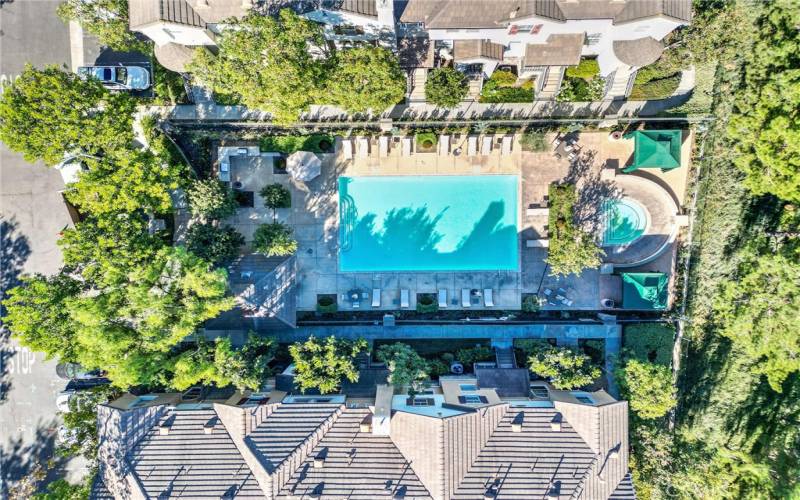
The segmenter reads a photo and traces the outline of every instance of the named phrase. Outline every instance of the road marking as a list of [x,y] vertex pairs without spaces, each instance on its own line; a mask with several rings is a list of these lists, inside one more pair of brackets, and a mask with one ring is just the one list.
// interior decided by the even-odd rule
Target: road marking
[[32,373],[33,366],[36,362],[36,354],[27,348],[18,346],[13,346],[0,353],[0,365],[5,366],[7,373],[25,375]]

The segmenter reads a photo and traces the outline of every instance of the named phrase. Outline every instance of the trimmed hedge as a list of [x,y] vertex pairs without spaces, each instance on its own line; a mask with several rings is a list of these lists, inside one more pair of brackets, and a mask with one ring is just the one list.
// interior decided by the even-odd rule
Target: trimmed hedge
[[327,134],[309,134],[311,135],[288,136],[264,136],[259,141],[260,150],[264,152],[278,152],[286,154],[291,154],[297,151],[309,151],[315,153],[332,153],[334,150],[334,137]]
[[671,362],[675,331],[671,326],[659,323],[643,323],[625,325],[624,331],[623,352],[626,357],[647,362],[651,362],[668,366]]

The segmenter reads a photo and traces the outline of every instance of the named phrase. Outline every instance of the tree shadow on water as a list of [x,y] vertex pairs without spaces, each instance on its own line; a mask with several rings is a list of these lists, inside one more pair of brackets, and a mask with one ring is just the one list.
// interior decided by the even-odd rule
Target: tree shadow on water
[[452,252],[442,252],[438,247],[446,236],[436,228],[449,210],[446,208],[435,214],[430,213],[428,207],[405,207],[394,209],[388,212],[379,228],[376,213],[367,213],[358,219],[353,229],[351,237],[352,245],[348,252],[353,262],[380,262],[391,263],[393,268],[404,269],[420,268],[420,264],[424,262],[425,267],[436,268],[454,261],[465,263],[476,263],[484,261],[488,251],[487,242],[492,242],[493,247],[503,247],[502,242],[516,237],[516,229],[511,225],[503,225],[502,220],[505,213],[505,203],[501,200],[491,202],[484,213],[474,225],[470,233],[461,240]]

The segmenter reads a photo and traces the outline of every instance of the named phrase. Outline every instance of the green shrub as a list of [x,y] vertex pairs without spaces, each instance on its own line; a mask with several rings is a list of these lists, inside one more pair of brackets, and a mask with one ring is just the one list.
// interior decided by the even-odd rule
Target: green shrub
[[600,73],[599,65],[596,58],[582,58],[579,64],[580,65],[568,67],[565,72],[566,77],[582,79],[587,81],[599,75]]
[[540,301],[538,296],[534,295],[527,295],[522,302],[522,311],[528,313],[537,313],[540,309]]
[[438,311],[438,303],[431,294],[425,294],[423,295],[419,295],[417,300],[416,309],[418,313],[426,314],[429,313],[434,313]]
[[187,192],[187,196],[191,212],[194,216],[202,220],[217,219],[221,219],[236,213],[237,203],[233,191],[223,183],[216,179],[207,179],[194,182],[189,188]]
[[579,346],[585,355],[589,356],[594,364],[600,365],[604,364],[605,358],[605,343],[604,339],[579,339]]
[[483,346],[477,346],[472,348],[460,349],[456,352],[456,359],[462,363],[466,367],[471,367],[474,363],[484,361],[491,361],[495,359],[495,355],[493,349]]
[[338,305],[336,301],[333,297],[327,295],[323,295],[318,297],[316,308],[317,312],[322,313],[335,313],[338,309]]
[[651,362],[668,366],[671,362],[675,331],[671,326],[658,323],[643,323],[625,325],[624,331],[623,352],[627,358]]
[[416,141],[418,148],[421,148],[425,150],[429,150],[434,148],[438,142],[438,138],[436,134],[432,132],[422,132],[416,134]]
[[585,268],[596,268],[600,266],[600,257],[604,254],[602,249],[596,244],[594,236],[582,230],[574,221],[574,207],[577,202],[577,194],[575,186],[570,184],[550,185],[549,192],[550,209],[549,214],[549,223],[550,241],[547,259],[551,275],[561,275],[580,274]]
[[511,71],[505,70],[499,70],[494,72],[487,82],[494,82],[497,87],[512,87],[516,83],[517,77]]
[[585,386],[594,382],[601,374],[600,369],[592,364],[590,357],[569,347],[556,347],[545,344],[538,344],[528,358],[528,367],[534,373],[549,380],[556,389],[569,390]]
[[263,136],[259,141],[260,150],[264,152],[280,152],[288,155],[298,151],[309,151],[315,153],[329,153],[333,152],[334,144],[334,137],[328,134],[317,133],[306,135],[276,136]]
[[627,362],[624,367],[616,371],[617,376],[622,394],[629,402],[632,411],[644,419],[653,419],[663,417],[677,404],[676,391],[672,378],[672,371],[666,366],[640,361],[634,359]]
[[256,252],[262,253],[269,257],[276,256],[287,256],[296,252],[298,246],[296,241],[293,236],[291,227],[279,222],[275,222],[270,224],[263,224],[256,229],[254,236],[253,246]]
[[520,139],[520,143],[524,151],[541,152],[546,151],[550,148],[546,138],[545,132],[534,130],[526,130],[522,135]]
[[450,372],[450,365],[444,361],[434,359],[436,360],[428,360],[427,364],[428,366],[428,372],[431,377],[439,377],[443,375],[448,375]]
[[631,91],[629,99],[634,100],[639,100],[662,99],[670,97],[677,89],[680,83],[681,77],[680,73],[665,78],[650,80],[643,83],[635,83]]
[[448,108],[452,108],[458,105],[467,96],[468,90],[467,80],[465,75],[452,67],[442,67],[431,70],[428,74],[425,86],[425,90],[426,100],[435,105]]
[[218,266],[226,265],[238,256],[240,247],[245,243],[244,237],[231,226],[220,227],[207,223],[195,223],[188,230],[186,234],[186,246],[189,251],[202,258]]
[[283,208],[291,208],[291,195],[289,190],[281,184],[276,183],[264,186],[260,192],[260,196],[264,199],[265,206],[272,209]]

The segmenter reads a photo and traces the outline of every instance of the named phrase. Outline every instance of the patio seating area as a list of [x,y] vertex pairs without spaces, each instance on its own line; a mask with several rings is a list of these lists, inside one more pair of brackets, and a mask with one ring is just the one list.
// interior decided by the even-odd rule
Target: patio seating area
[[[415,310],[418,294],[429,294],[440,310],[500,311],[520,309],[522,296],[539,295],[543,309],[599,309],[601,270],[587,270],[579,276],[555,277],[548,275],[545,261],[549,244],[548,227],[549,203],[547,196],[549,185],[575,174],[576,166],[587,165],[576,183],[613,182],[622,176],[619,172],[633,154],[633,140],[611,140],[607,132],[561,135],[547,134],[548,151],[533,152],[524,149],[517,134],[451,134],[436,136],[436,146],[421,152],[414,136],[336,137],[335,153],[316,155],[319,170],[302,168],[299,174],[288,163],[286,173],[273,169],[271,153],[228,155],[230,183],[237,189],[256,192],[253,206],[241,208],[228,222],[244,234],[248,244],[257,225],[272,221],[272,210],[265,208],[257,193],[264,185],[278,182],[291,191],[292,208],[276,210],[276,219],[291,226],[298,241],[297,262],[297,310],[315,311],[319,295],[329,295],[336,298],[338,310]],[[474,175],[510,174],[519,176],[518,219],[519,269],[515,271],[490,272],[340,272],[338,260],[339,231],[337,179],[341,176]],[[634,175],[647,179],[678,202],[682,202],[689,168],[677,168],[668,172],[640,171]],[[682,147],[691,148],[689,137]]]

